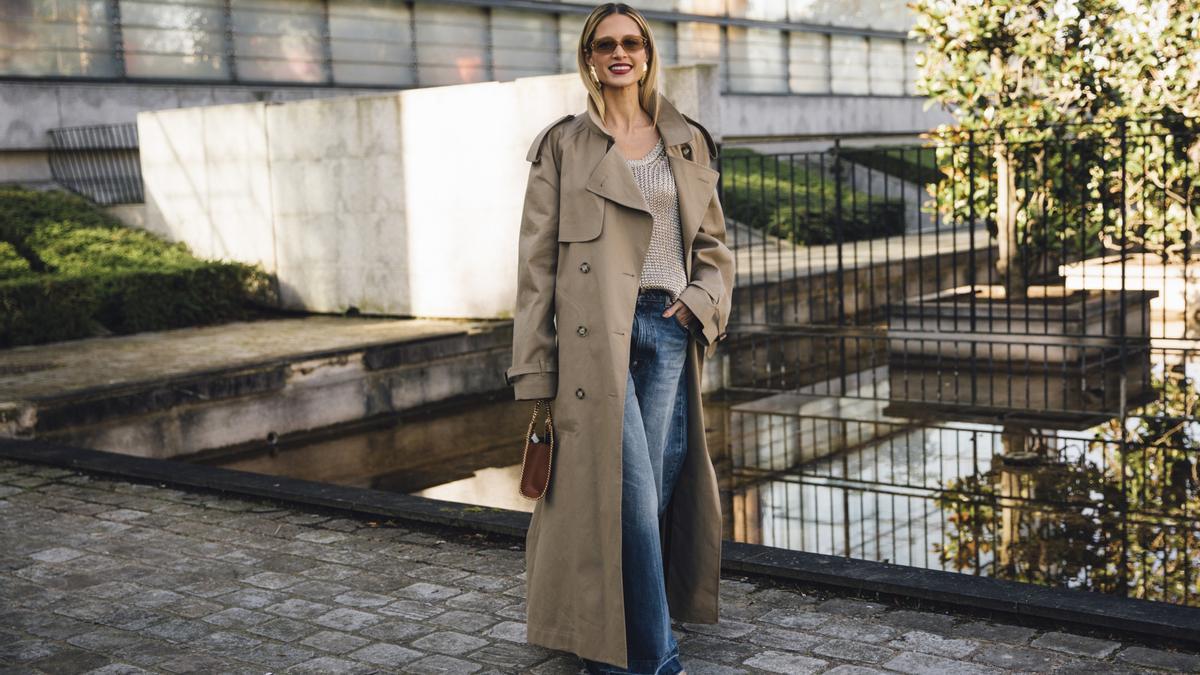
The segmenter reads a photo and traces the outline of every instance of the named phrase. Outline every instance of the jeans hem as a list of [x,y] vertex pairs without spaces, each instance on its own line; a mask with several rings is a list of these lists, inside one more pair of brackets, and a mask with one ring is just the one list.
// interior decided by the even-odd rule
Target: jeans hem
[[589,673],[599,675],[673,675],[682,671],[683,667],[679,659],[679,651],[677,645],[661,660],[657,664],[648,666],[645,664],[654,664],[649,660],[630,660],[627,669],[616,668],[609,665],[587,659],[582,659]]

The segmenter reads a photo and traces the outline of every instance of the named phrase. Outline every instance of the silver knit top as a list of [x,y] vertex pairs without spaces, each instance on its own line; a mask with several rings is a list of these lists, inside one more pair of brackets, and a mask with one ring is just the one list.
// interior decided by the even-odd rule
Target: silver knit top
[[653,216],[653,225],[649,247],[641,270],[640,288],[661,288],[670,292],[672,301],[676,300],[688,283],[684,264],[681,226],[678,207],[678,193],[661,137],[654,148],[642,159],[626,160]]

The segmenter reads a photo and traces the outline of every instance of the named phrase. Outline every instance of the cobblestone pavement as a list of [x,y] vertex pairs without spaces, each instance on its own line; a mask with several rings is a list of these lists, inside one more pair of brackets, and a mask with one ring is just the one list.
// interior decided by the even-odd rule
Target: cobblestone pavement
[[[102,478],[0,460],[0,673],[372,673],[577,673],[580,665],[574,655],[525,644],[523,548],[503,537],[350,519],[318,510]],[[675,625],[688,673],[821,673],[853,675],[881,672],[973,674],[1016,672],[1089,673],[1200,672],[1200,656],[1057,631],[1016,626],[789,587],[769,581],[726,576],[722,581],[722,622],[715,625]]]

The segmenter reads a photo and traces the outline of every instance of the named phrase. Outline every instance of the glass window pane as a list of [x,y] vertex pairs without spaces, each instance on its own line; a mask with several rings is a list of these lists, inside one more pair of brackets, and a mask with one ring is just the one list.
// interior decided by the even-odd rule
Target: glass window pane
[[497,9],[492,9],[492,35],[494,66],[494,79],[504,81],[521,77],[558,73],[558,58],[555,19],[553,15]]
[[187,79],[229,79],[228,62],[224,57],[223,7],[213,0],[120,0],[126,72],[132,77]]
[[871,93],[875,95],[901,95],[905,93],[905,61],[904,44],[902,40],[879,39],[873,39],[869,41],[870,53],[870,69]]
[[584,22],[585,16],[574,14],[566,14],[559,17],[560,64],[560,72],[577,72],[577,50]]
[[831,38],[831,91],[836,94],[870,94],[868,72],[868,41],[865,37],[834,35]]
[[321,0],[231,0],[235,61],[238,79],[242,81],[315,82],[326,82],[321,36],[324,19],[324,8]]
[[486,12],[483,8],[428,5],[421,3],[415,5],[418,73],[420,86],[432,86],[487,81],[490,76],[490,65],[487,61],[488,28]]
[[829,65],[829,36],[824,34],[794,32],[789,35],[789,90],[794,93],[830,93]]
[[678,63],[678,55],[676,47],[676,32],[674,24],[655,20],[648,20],[648,24],[653,35],[659,53],[660,65],[672,65]]
[[0,0],[0,74],[26,76],[57,76],[112,77],[119,75],[112,49],[109,14],[105,0]]
[[[676,11],[683,13],[695,14],[705,16],[724,16],[726,13],[727,5],[726,0],[677,0],[676,5]],[[734,2],[733,4],[739,4],[739,2]]]
[[727,26],[729,81],[729,91],[741,93],[786,92],[788,83],[788,66],[783,32],[775,29],[761,29]]
[[411,27],[411,12],[403,0],[338,0],[329,4],[331,44],[333,59],[334,80],[339,84],[358,84],[408,86],[415,84],[415,66]]

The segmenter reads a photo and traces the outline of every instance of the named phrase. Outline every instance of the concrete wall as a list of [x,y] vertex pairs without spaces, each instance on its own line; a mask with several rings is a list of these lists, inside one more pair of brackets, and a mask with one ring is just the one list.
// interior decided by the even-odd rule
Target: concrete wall
[[188,85],[141,83],[136,84],[41,82],[2,82],[0,86],[0,182],[39,182],[52,180],[45,152],[49,145],[48,130],[65,127],[128,123],[134,122],[138,112],[196,106],[259,101],[298,100],[376,91],[365,89],[339,89],[308,87],[263,87]]
[[[137,115],[146,198],[143,227],[173,240],[187,242],[200,256],[257,263],[278,275],[284,307],[319,312],[343,312],[352,307],[363,313],[431,317],[510,317],[515,296],[517,239],[528,166],[524,156],[531,138],[548,122],[565,113],[585,110],[585,91],[574,73],[491,82],[289,102],[261,102],[144,112]],[[711,65],[667,68],[662,89],[683,111],[704,122],[719,140],[721,127],[716,69]]]

